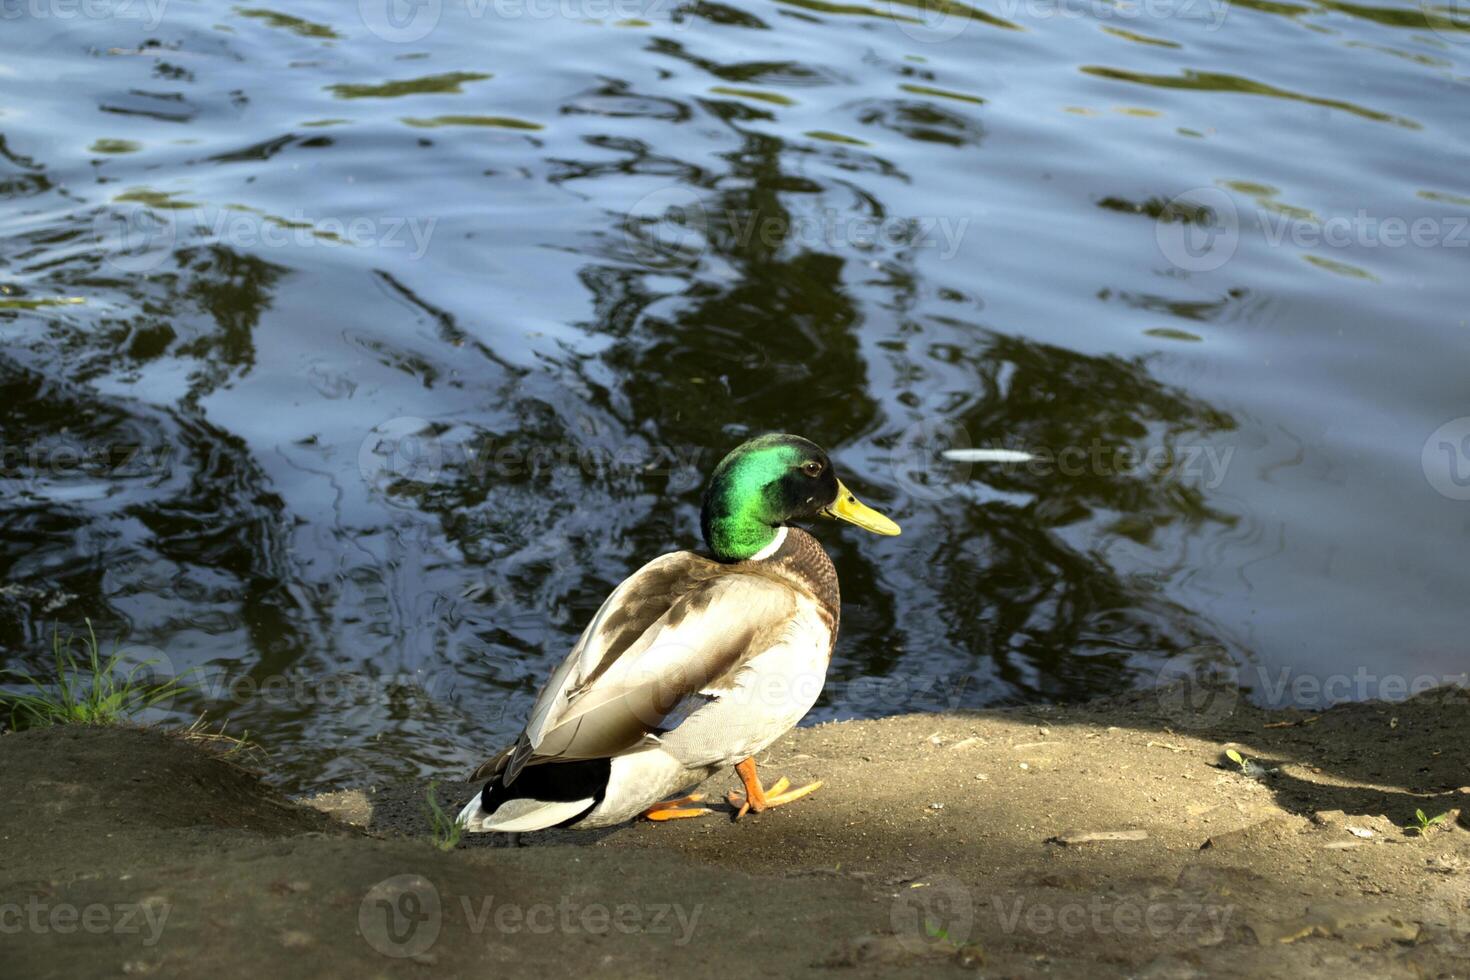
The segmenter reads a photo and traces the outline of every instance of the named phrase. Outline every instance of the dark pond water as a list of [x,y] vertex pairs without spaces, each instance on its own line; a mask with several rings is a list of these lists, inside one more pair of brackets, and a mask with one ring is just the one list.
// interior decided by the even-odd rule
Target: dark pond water
[[[517,729],[537,685],[614,583],[653,554],[695,544],[701,475],[748,433],[793,430],[828,445],[855,491],[903,523],[897,540],[822,527],[843,579],[843,636],[817,719],[962,705],[1069,700],[1153,683],[1200,664],[1229,665],[1265,699],[1319,703],[1465,670],[1470,463],[1470,8],[1331,0],[886,0],[723,3],[664,0],[373,0],[248,6],[167,0],[0,0],[0,399],[3,403],[0,664],[41,670],[53,628],[82,629],[201,683],[171,708],[252,731],[292,786],[350,783],[468,765]],[[941,450],[966,445],[1030,449],[1035,464],[967,467],[942,462]]]

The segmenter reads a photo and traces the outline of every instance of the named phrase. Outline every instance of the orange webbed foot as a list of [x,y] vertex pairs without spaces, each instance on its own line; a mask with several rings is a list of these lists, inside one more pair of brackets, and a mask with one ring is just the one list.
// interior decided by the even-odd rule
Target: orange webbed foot
[[704,802],[705,795],[696,793],[675,799],[654,804],[643,812],[642,816],[650,821],[661,822],[671,820],[698,817],[714,812],[708,807],[687,807],[683,804]]
[[767,809],[797,800],[815,791],[824,784],[819,780],[795,789],[789,789],[790,785],[788,778],[782,777],[767,788],[761,786],[756,770],[756,764],[754,758],[747,758],[735,767],[745,787],[745,793],[731,791],[726,797],[726,802],[737,809],[735,816],[737,820],[749,812],[761,812]]

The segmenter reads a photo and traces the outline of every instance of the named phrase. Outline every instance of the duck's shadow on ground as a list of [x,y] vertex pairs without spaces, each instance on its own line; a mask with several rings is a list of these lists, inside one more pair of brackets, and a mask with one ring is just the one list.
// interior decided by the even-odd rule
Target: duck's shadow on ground
[[[1072,709],[1034,709],[1038,721],[1052,726],[1059,737],[1074,723],[1100,723],[1143,732],[1166,747],[1184,734],[1231,746],[1266,772],[1258,778],[1282,811],[1313,820],[1381,817],[1394,826],[1379,825],[1380,834],[1413,836],[1417,810],[1431,817],[1465,808],[1470,771],[1460,739],[1470,692],[1451,687],[1419,696],[1407,709],[1383,703],[1346,704],[1319,716],[1311,712],[1266,713],[1246,703],[1241,692],[1230,692],[1234,711],[1203,726],[1157,706],[1171,704],[1166,692],[1140,692]],[[433,834],[424,784],[407,784],[319,799],[316,804],[379,835],[425,838]],[[516,834],[465,834],[460,845],[469,849],[597,845],[620,833],[646,833],[672,829],[635,823],[597,830],[554,830]],[[735,812],[720,798],[725,788],[735,788],[733,773],[723,773],[702,788],[715,812],[696,823],[728,823]],[[481,788],[478,783],[440,782],[436,792],[446,814],[457,809]],[[1365,730],[1380,733],[1368,751],[1361,738]],[[1412,722],[1395,725],[1398,710],[1412,711]],[[828,775],[835,762],[827,759],[815,776]],[[960,713],[954,717],[987,718],[988,712]],[[1222,757],[1217,766],[1223,773],[1234,771]]]
[[[410,784],[384,787],[371,792],[352,791],[315,798],[315,805],[382,836],[429,837],[433,832],[433,823],[427,803],[427,785]],[[474,849],[558,846],[592,846],[629,827],[624,824],[608,828],[571,830],[559,829],[521,833],[484,833],[464,834],[460,846]],[[454,813],[480,789],[481,783],[443,781],[435,785],[436,796],[446,814]],[[707,787],[707,806],[715,811],[702,820],[725,822],[734,821],[736,810]]]

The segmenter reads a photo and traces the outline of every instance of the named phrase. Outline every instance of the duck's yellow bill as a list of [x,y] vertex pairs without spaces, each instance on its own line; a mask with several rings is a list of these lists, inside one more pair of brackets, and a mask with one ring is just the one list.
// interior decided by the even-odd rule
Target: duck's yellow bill
[[838,495],[836,501],[822,513],[826,515],[846,521],[874,533],[887,536],[895,536],[901,533],[900,527],[887,517],[859,501],[839,480],[838,485]]

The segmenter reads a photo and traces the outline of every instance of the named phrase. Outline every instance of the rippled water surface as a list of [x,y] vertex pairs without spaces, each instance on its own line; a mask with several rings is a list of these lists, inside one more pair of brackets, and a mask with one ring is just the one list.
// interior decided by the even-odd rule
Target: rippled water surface
[[[251,730],[294,786],[348,783],[466,765],[516,731],[538,683],[614,583],[655,553],[696,544],[701,477],[734,442],[763,430],[797,431],[828,446],[855,491],[903,523],[901,539],[820,527],[843,578],[843,633],[819,719],[940,706],[1066,700],[1147,684],[1198,662],[1228,662],[1267,698],[1314,700],[1281,679],[1362,676],[1331,696],[1373,697],[1379,678],[1441,676],[1465,669],[1470,446],[1470,11],[1452,4],[1323,0],[1033,0],[691,3],[638,0],[293,2],[264,7],[169,0],[5,0],[0,13],[0,390],[4,459],[0,505],[0,664],[43,669],[52,628],[84,628],[204,681],[172,709]],[[1005,446],[1042,454],[1030,465],[957,467],[937,455],[954,445]]]

